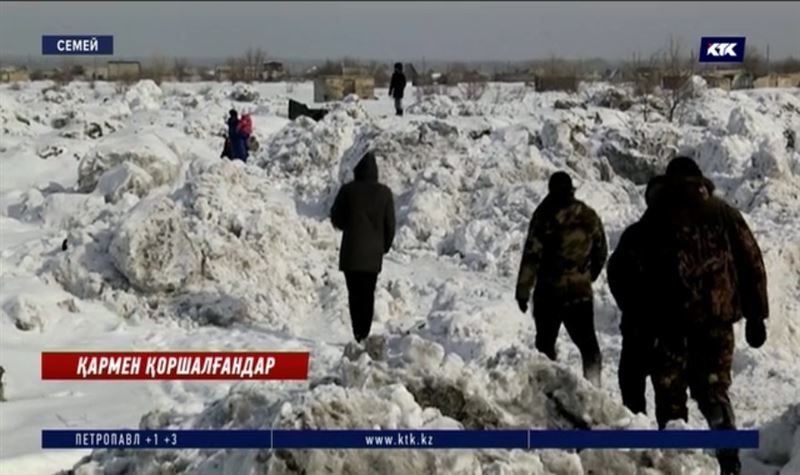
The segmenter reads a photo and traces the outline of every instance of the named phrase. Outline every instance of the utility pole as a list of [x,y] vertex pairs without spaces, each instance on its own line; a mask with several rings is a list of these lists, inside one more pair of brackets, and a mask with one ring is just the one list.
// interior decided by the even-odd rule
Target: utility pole
[[766,64],[767,74],[771,73],[770,56],[770,47],[769,42],[766,46]]

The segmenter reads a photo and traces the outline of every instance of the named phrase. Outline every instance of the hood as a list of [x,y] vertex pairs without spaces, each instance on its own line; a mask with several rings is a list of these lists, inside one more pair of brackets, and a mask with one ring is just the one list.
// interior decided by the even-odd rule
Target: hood
[[354,169],[354,177],[356,181],[371,181],[375,182],[378,181],[378,170],[375,156],[371,153],[367,153],[362,158]]
[[664,184],[663,189],[657,196],[657,201],[667,204],[677,204],[690,205],[704,201],[711,197],[714,191],[714,187],[713,182],[706,178],[701,176],[693,176],[689,177],[669,177]]

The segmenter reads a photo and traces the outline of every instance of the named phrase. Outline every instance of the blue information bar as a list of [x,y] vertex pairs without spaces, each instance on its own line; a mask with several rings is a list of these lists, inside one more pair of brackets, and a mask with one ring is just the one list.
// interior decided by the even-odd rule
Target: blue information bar
[[687,449],[758,448],[760,434],[755,430],[738,430],[725,431],[691,430],[660,431],[654,430],[454,430],[345,430],[290,430],[282,429],[250,430],[42,430],[42,448],[49,449],[123,448],[136,449],[232,448],[249,449],[501,449]]
[[42,55],[113,55],[113,45],[114,47],[113,35],[42,35]]

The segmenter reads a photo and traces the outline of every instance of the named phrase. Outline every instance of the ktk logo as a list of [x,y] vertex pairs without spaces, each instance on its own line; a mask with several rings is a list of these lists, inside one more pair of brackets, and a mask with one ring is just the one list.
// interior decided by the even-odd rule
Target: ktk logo
[[736,43],[711,43],[708,48],[706,54],[712,56],[729,56],[735,58],[737,57],[736,51],[733,49],[736,47]]
[[700,57],[699,58],[700,62],[743,62],[745,39],[744,37],[703,37],[701,40]]

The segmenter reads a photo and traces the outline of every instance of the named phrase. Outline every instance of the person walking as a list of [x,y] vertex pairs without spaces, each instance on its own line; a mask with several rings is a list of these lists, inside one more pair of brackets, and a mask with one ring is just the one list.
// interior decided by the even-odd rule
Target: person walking
[[390,82],[389,95],[394,99],[394,103],[397,116],[403,116],[403,107],[402,102],[404,95],[404,90],[406,86],[406,78],[403,72],[403,67],[402,63],[398,62],[394,64],[394,71]]
[[574,196],[575,191],[570,176],[564,172],[556,172],[549,179],[549,193],[535,211],[531,219],[520,265],[515,296],[521,312],[527,312],[531,291],[533,287],[533,315],[536,327],[536,348],[553,360],[557,359],[556,342],[562,323],[581,353],[584,377],[598,387],[601,383],[602,359],[594,326],[594,317],[592,283],[596,280],[604,267],[607,256],[607,244],[602,222],[594,210]]
[[361,342],[369,336],[374,314],[374,294],[378,276],[382,269],[383,256],[390,250],[395,234],[395,215],[393,195],[390,189],[378,181],[378,170],[374,153],[368,152],[362,158],[354,169],[354,180],[342,186],[335,198],[330,214],[333,226],[343,232],[340,249],[339,268],[344,273],[348,292],[348,300],[353,334],[356,341]]
[[[689,157],[677,157],[668,164],[664,186],[642,219],[648,244],[644,262],[650,312],[656,339],[651,379],[655,390],[657,423],[663,430],[671,420],[688,420],[687,388],[712,430],[732,430],[736,428],[735,416],[728,391],[732,382],[731,371],[735,344],[733,324],[742,318],[746,320],[745,339],[752,348],[759,348],[765,343],[767,336],[765,321],[768,317],[767,276],[760,248],[740,212],[713,194],[714,184],[703,176],[698,165]],[[737,449],[719,449],[717,453],[721,475],[739,475],[741,468]]]
[[[622,347],[618,370],[618,380],[623,403],[631,412],[646,414],[645,388],[652,363],[655,340],[649,302],[647,298],[647,284],[644,268],[643,257],[648,245],[642,222],[637,221],[624,230],[613,253],[609,259],[607,267],[607,275],[609,288],[619,308],[622,312],[620,328],[622,339]],[[648,207],[653,204],[665,180],[664,175],[653,177],[648,183],[645,193],[645,200]]]

